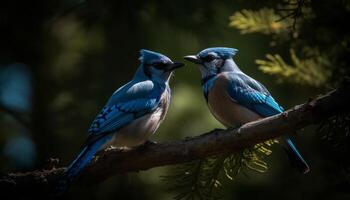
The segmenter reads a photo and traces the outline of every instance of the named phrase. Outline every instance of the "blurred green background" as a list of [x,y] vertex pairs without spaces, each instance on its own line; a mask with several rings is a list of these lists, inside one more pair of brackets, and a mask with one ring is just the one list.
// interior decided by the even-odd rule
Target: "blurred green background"
[[[225,46],[240,49],[235,59],[242,70],[264,84],[278,101],[286,108],[305,102],[308,98],[320,93],[322,89],[288,83],[279,84],[274,77],[260,72],[254,59],[264,58],[266,53],[277,52],[282,55],[288,55],[289,47],[280,46],[276,47],[270,45],[271,36],[259,34],[242,35],[237,29],[229,26],[229,17],[236,11],[243,9],[256,9],[266,5],[260,1],[236,1],[232,0],[214,1],[185,0],[171,1],[116,1],[110,0],[98,1],[66,0],[60,1],[49,0],[45,1],[7,1],[0,3],[0,23],[3,27],[0,48],[0,167],[2,175],[10,171],[35,169],[43,165],[48,157],[60,158],[60,165],[67,165],[77,154],[86,136],[86,132],[91,122],[114,90],[130,80],[139,64],[139,50],[143,48],[161,52],[176,61],[185,62],[182,57],[188,54],[194,54],[205,48],[215,46]],[[273,146],[273,154],[268,157],[269,171],[263,174],[252,172],[245,176],[239,176],[236,180],[223,182],[223,199],[350,199],[349,188],[345,189],[337,186],[326,168],[327,162],[320,140],[313,132],[314,126],[301,131],[299,136],[295,137],[296,143],[311,166],[311,173],[303,176],[291,168],[281,148],[277,145]],[[188,136],[197,135],[222,126],[213,118],[208,110],[200,88],[200,74],[195,65],[186,62],[186,66],[177,71],[171,81],[173,97],[169,112],[159,130],[151,139],[159,142],[178,139]],[[159,176],[167,174],[171,167],[159,167],[147,171],[114,176],[102,183],[91,186],[74,185],[69,194],[70,198],[101,199],[171,199],[176,193],[168,190],[169,186],[160,180]]]

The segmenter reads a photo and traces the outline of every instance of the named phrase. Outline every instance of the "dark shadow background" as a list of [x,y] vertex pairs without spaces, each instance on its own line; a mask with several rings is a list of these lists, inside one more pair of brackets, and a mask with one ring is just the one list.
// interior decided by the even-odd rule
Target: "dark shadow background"
[[[238,48],[239,52],[235,58],[241,69],[264,84],[285,108],[304,102],[310,97],[320,93],[321,89],[296,86],[292,84],[278,84],[274,78],[259,71],[254,61],[257,58],[264,58],[265,54],[278,51],[281,55],[288,55],[289,48],[274,48],[269,45],[270,37],[258,34],[241,35],[238,30],[228,27],[229,17],[236,11],[244,8],[251,9],[260,8],[265,5],[259,1],[244,2],[231,0],[215,1],[183,0],[171,1],[149,0],[151,1],[73,0],[17,1],[0,2],[0,104],[0,169],[2,174],[12,171],[25,171],[43,166],[48,157],[60,158],[60,165],[67,165],[77,154],[92,120],[102,107],[113,91],[129,80],[138,66],[139,49],[144,48],[161,52],[174,60],[184,62],[183,55],[196,53],[202,49],[213,46],[224,46]],[[223,183],[224,199],[283,199],[287,200],[304,199],[350,199],[349,173],[345,173],[341,181],[338,176],[332,176],[332,168],[327,168],[331,155],[325,150],[321,139],[313,132],[314,126],[301,131],[295,139],[300,149],[312,168],[312,172],[304,176],[291,169],[282,149],[274,145],[273,153],[268,159],[270,170],[265,174],[250,173],[248,177],[240,176],[236,181]],[[222,126],[210,115],[201,92],[199,72],[194,65],[187,63],[186,67],[178,71],[171,82],[173,93],[173,100],[165,121],[152,139],[161,142],[199,134]],[[170,168],[163,167],[141,172],[112,177],[104,182],[90,187],[74,186],[69,194],[71,198],[98,199],[171,199],[174,195],[160,179],[159,175],[165,175]],[[339,15],[340,19],[348,19],[348,13],[338,13],[334,10],[324,16]],[[348,25],[343,24],[337,32],[346,31]],[[349,160],[348,156],[339,159]]]

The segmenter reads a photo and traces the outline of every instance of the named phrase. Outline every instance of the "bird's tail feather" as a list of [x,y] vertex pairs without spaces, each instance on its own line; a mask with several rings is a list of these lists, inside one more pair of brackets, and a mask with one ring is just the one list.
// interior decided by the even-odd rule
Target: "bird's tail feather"
[[287,137],[283,139],[285,140],[282,144],[288,156],[292,166],[296,168],[299,171],[304,174],[308,173],[310,170],[310,169],[307,163],[301,155],[293,143],[290,138]]
[[89,164],[93,157],[100,148],[109,140],[111,135],[107,135],[105,136],[100,138],[94,142],[91,142],[84,146],[81,152],[65,171],[63,176],[59,179],[55,189],[55,193],[56,195],[60,195],[67,191],[70,185],[85,167]]

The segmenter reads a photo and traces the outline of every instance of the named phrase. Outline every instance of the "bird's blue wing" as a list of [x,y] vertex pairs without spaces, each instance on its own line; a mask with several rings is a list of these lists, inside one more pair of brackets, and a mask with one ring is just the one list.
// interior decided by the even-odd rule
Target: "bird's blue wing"
[[105,106],[100,113],[95,119],[92,123],[89,130],[88,131],[90,135],[98,135],[102,133],[107,133],[117,129],[122,126],[133,120],[133,114],[131,113],[121,111],[114,105],[112,106]]
[[[260,85],[256,85],[257,82],[252,81],[250,77],[246,76],[246,77],[242,76],[231,75],[230,74],[228,78],[230,82],[227,89],[230,96],[233,100],[240,104],[264,117],[271,116],[283,112],[283,110],[274,99],[266,89]],[[262,90],[258,90],[258,88],[263,88]]]
[[[231,98],[238,103],[255,112],[264,117],[275,115],[279,113],[283,112],[283,108],[277,103],[268,91],[262,84],[246,75],[242,74],[232,74],[228,76],[229,82],[228,88],[228,92]],[[289,137],[285,136],[282,143],[287,153],[292,164],[299,170],[303,173],[307,173],[310,169],[308,165],[295,146]]]
[[151,81],[145,81],[137,83],[129,83],[130,85],[123,86],[123,88],[116,91],[112,96],[106,105],[95,119],[92,124],[89,130],[90,135],[98,135],[104,133],[112,132],[131,122],[132,120],[152,111],[157,108],[162,94],[164,90],[163,88],[155,84]]
[[68,168],[66,169],[64,178],[61,181],[65,187],[59,187],[61,191],[65,190],[69,184],[86,166],[90,162],[94,155],[106,142],[112,138],[112,133],[131,122],[135,119],[148,113],[156,109],[160,101],[160,98],[165,88],[150,81],[143,81],[141,82],[130,82],[116,91],[109,100],[107,104],[97,116],[93,122],[88,132],[90,134],[81,152]]

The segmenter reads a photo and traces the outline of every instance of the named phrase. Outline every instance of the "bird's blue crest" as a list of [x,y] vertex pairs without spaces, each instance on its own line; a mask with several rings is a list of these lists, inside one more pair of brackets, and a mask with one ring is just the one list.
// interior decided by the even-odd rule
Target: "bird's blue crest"
[[144,49],[141,49],[140,52],[140,56],[139,60],[143,63],[150,64],[157,62],[167,62],[171,61],[168,57],[162,54],[148,50]]
[[211,47],[213,48],[209,48],[205,49],[198,54],[200,57],[204,57],[208,55],[209,53],[213,52],[217,54],[219,56],[224,59],[232,58],[238,51],[237,49],[224,47]]

